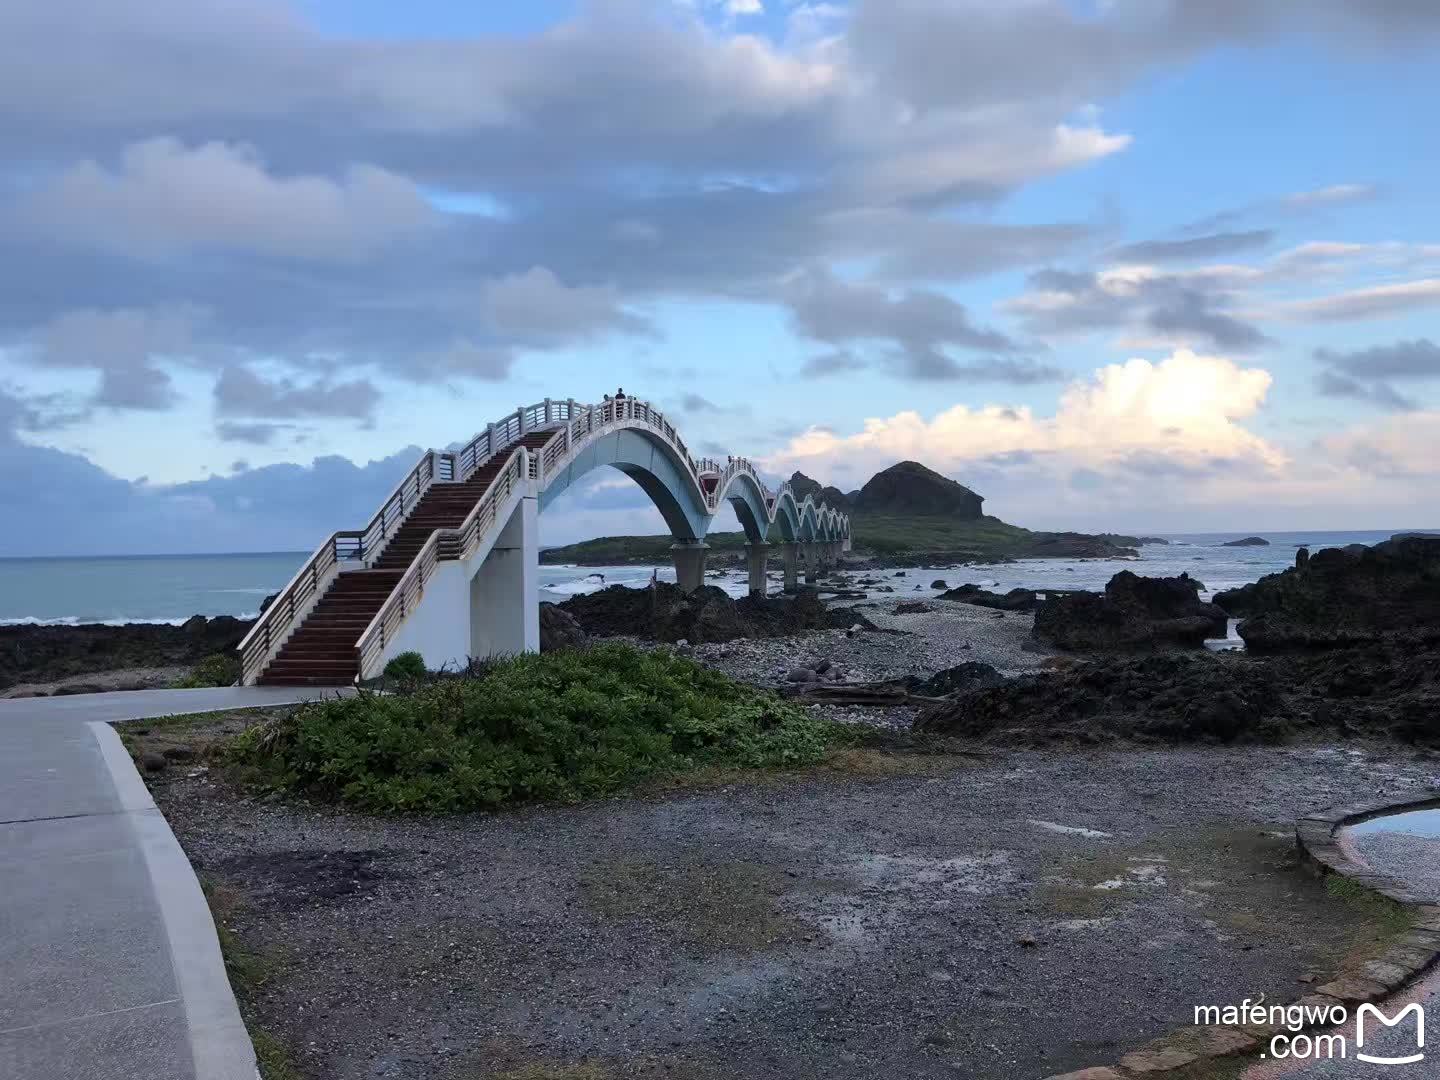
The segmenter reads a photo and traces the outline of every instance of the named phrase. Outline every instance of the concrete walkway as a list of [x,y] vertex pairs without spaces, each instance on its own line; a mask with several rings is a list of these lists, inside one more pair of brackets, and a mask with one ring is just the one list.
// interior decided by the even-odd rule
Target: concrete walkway
[[120,720],[293,702],[321,693],[277,688],[228,688],[209,690],[159,690],[0,701],[0,1079],[22,1080],[255,1080],[254,1054],[226,978],[211,916],[191,867],[109,723]]

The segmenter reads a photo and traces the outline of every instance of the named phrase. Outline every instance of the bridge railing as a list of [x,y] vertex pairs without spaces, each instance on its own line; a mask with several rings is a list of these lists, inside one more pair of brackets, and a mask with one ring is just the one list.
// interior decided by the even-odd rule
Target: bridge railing
[[347,565],[361,567],[374,557],[433,483],[455,480],[453,456],[428,450],[386,498],[364,529],[338,532],[322,543],[259,617],[239,645],[243,684],[253,682],[292,630],[296,628],[323,593],[332,578]]
[[465,519],[456,529],[436,529],[429,537],[357,642],[360,676],[368,679],[379,672],[387,645],[393,641],[401,626],[422,600],[425,587],[440,560],[466,560],[476,551],[490,530],[504,523],[497,521],[499,510],[526,478],[532,476],[538,456],[530,454],[524,447],[518,447],[509,456],[505,464]]
[[[243,683],[253,682],[328,587],[333,577],[347,568],[361,568],[371,564],[432,484],[464,481],[489,460],[533,430],[554,429],[558,434],[537,455],[517,450],[459,528],[433,533],[361,640],[362,666],[378,646],[380,653],[418,600],[437,560],[468,557],[483,540],[499,504],[523,478],[539,480],[563,464],[572,451],[605,427],[623,423],[643,423],[677,451],[708,510],[713,514],[731,479],[740,471],[750,473],[765,496],[768,516],[773,522],[781,489],[767,490],[749,459],[732,457],[724,466],[712,458],[695,459],[672,423],[650,403],[633,397],[614,397],[593,405],[552,398],[517,410],[489,425],[458,451],[427,451],[384,501],[363,530],[337,532],[321,544],[251,628],[240,646]],[[701,483],[701,475],[720,474],[713,488]]]

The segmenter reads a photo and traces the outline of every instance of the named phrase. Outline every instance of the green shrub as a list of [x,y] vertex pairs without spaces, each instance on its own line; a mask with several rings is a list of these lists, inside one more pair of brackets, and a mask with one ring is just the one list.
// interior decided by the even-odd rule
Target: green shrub
[[220,653],[206,657],[193,666],[186,675],[172,684],[172,688],[198,688],[231,686],[237,683],[241,676],[241,669],[238,657],[232,654]]
[[386,680],[413,681],[425,678],[428,672],[423,656],[418,651],[407,651],[397,655],[388,662],[383,670],[383,675]]
[[570,800],[622,790],[651,775],[715,766],[750,768],[796,766],[818,761],[842,735],[836,725],[815,719],[806,711],[674,655],[608,643],[586,650],[511,657],[493,663],[481,677],[438,680],[403,695],[366,695],[311,703],[239,736],[230,748],[231,759],[262,786],[380,812],[459,811],[534,800]]

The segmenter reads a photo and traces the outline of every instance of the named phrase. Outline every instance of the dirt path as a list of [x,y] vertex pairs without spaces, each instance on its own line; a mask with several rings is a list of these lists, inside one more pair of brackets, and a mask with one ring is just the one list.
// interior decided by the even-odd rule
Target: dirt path
[[306,1077],[605,1080],[629,1076],[1030,1078],[1106,1061],[1190,1018],[1192,1006],[1262,993],[1290,996],[1309,973],[1330,971],[1345,952],[1386,931],[1294,869],[1289,824],[1304,809],[1432,784],[1436,763],[1397,752],[1296,748],[1016,753],[976,760],[855,753],[828,773],[746,779],[729,787],[440,820],[389,822],[243,799],[203,774],[174,773],[157,784],[159,802],[198,868],[239,901],[229,921],[242,945],[266,956],[270,976],[254,1005],[265,1028],[287,1041]]

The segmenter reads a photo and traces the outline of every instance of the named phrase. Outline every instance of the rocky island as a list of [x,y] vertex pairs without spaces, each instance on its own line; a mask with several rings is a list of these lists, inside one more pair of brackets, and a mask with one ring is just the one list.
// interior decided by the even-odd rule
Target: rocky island
[[[876,474],[859,490],[845,493],[796,471],[788,481],[799,499],[809,495],[852,516],[852,564],[861,565],[866,558],[892,565],[993,562],[1026,558],[1134,558],[1140,545],[1166,542],[1158,538],[1072,532],[1032,531],[983,513],[984,496],[916,461],[902,461]],[[540,555],[543,563],[581,565],[667,564],[672,540],[668,535],[607,537],[548,549]],[[745,540],[743,532],[708,534],[711,565],[724,565],[727,556],[740,557]]]

